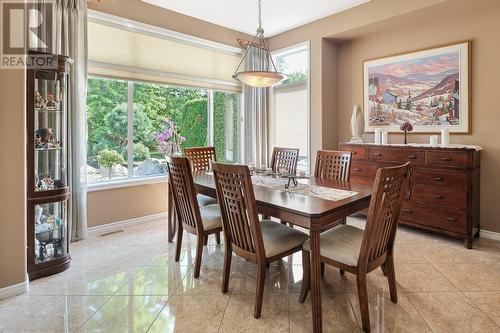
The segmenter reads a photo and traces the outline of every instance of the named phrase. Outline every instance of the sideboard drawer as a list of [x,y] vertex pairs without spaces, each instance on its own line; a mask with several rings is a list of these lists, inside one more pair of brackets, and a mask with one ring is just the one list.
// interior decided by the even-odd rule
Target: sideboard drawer
[[446,187],[453,188],[459,190],[467,189],[468,181],[467,172],[445,170],[431,169],[412,169],[412,183],[416,185],[426,185]]
[[466,213],[457,210],[441,208],[434,208],[405,201],[403,204],[400,215],[400,220],[418,224],[430,227],[462,233],[466,233]]
[[427,151],[427,164],[431,166],[442,166],[446,167],[467,168],[468,166],[468,154],[464,152],[453,152],[431,151]]
[[404,149],[398,150],[373,148],[369,150],[369,159],[375,161],[399,162],[403,163],[410,162],[414,164],[421,165],[425,165],[425,151],[411,150]]
[[362,148],[349,148],[345,149],[352,152],[352,159],[355,160],[366,160],[366,149]]
[[458,209],[465,209],[467,202],[467,193],[453,189],[441,187],[422,185],[413,185],[411,192],[411,196],[410,201],[417,202],[426,203],[439,206],[448,207]]
[[356,161],[352,161],[351,164],[351,176],[371,177],[375,177],[377,170],[377,165],[372,163],[366,162]]

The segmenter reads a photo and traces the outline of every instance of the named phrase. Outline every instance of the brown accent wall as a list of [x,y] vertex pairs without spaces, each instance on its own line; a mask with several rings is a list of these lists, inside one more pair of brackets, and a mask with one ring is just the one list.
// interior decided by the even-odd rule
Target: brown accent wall
[[2,188],[0,194],[0,289],[12,285],[24,282],[26,269],[25,231],[26,197],[25,169],[26,165],[25,144],[25,72],[21,70],[0,69],[0,171]]
[[[500,71],[500,45],[497,40],[500,29],[500,2],[493,0],[470,1],[464,0],[411,1],[407,0],[373,0],[368,3],[276,36],[270,39],[271,48],[275,50],[307,40],[311,40],[311,119],[321,119],[321,126],[313,120],[311,132],[321,138],[320,146],[324,148],[336,147],[338,142],[347,141],[350,136],[350,117],[354,103],[363,105],[362,86],[362,61],[369,59],[466,40],[472,40],[472,135],[451,134],[451,143],[477,144],[484,147],[481,160],[481,228],[489,231],[500,232],[499,210],[496,197],[500,182],[498,175],[500,168],[500,140],[495,139],[498,135],[496,125],[500,120],[499,107],[495,101],[497,76]],[[409,139],[415,142],[428,142],[428,134],[411,134]],[[402,135],[390,134],[390,142],[402,142]],[[373,135],[367,134],[366,139],[373,140]],[[313,144],[312,154],[316,149]]]
[[159,183],[119,188],[107,190],[89,192],[87,198],[88,227],[93,227],[113,222],[126,220],[144,216],[157,214],[166,212],[167,202],[167,185],[165,181],[164,183]]

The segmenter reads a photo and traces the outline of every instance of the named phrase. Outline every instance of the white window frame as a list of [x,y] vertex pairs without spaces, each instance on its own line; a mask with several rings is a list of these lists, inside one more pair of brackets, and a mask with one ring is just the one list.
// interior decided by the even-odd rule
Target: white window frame
[[[310,41],[308,40],[303,42],[286,47],[272,52],[270,52],[276,64],[277,57],[284,55],[291,54],[303,50],[307,50],[307,111],[307,146],[308,174],[311,174],[311,164],[312,160],[311,151],[311,126],[310,128],[311,120],[311,100],[310,96],[311,86],[310,81],[311,83],[310,48]],[[278,85],[271,88],[270,95],[270,106],[274,105],[273,103],[274,93],[274,89],[278,89],[277,90],[286,86]],[[270,111],[273,112],[272,108]]]
[[[133,157],[134,149],[133,128],[134,110],[133,106],[134,100],[134,83],[160,84],[165,86],[184,87],[180,85],[173,85],[147,82],[138,80],[125,80],[119,79],[127,83],[127,171],[127,177],[120,178],[113,180],[104,181],[88,184],[87,188],[87,192],[91,192],[132,186],[136,186],[149,184],[162,183],[167,181],[167,175],[160,175],[145,177],[134,177]],[[213,92],[221,90],[202,88],[194,88],[207,91],[207,141],[209,146],[214,146],[214,103]],[[241,115],[242,111],[242,105],[243,93],[229,92],[239,94],[238,103],[238,115],[241,119],[238,123],[238,130],[245,128],[242,124],[243,118]],[[241,134],[236,138],[238,141],[238,150],[245,146],[241,140],[244,138]],[[96,76],[89,76],[89,79],[93,78],[100,79],[111,79],[106,77]],[[239,150],[239,157],[243,156],[241,150]]]

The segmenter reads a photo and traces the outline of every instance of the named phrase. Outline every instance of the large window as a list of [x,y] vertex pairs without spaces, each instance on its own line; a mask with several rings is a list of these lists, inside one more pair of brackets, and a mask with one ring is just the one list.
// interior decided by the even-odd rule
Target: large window
[[164,156],[157,150],[155,138],[167,119],[172,118],[178,125],[181,133],[186,139],[181,148],[212,145],[216,147],[218,160],[228,162],[239,162],[239,144],[238,140],[240,103],[240,94],[195,88],[188,88],[140,82],[115,80],[93,77],[88,79],[88,96],[87,100],[88,114],[88,180],[89,184],[166,175]]
[[308,43],[304,43],[273,53],[278,71],[285,73],[289,77],[280,84],[274,87],[271,94],[270,129],[270,141],[271,147],[276,146],[281,147],[298,148],[299,152],[298,171],[310,172],[309,135],[309,54]]

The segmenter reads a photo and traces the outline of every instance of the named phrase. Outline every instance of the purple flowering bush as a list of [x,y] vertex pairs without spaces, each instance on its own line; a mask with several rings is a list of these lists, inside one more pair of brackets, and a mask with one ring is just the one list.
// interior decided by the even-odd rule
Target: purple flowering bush
[[158,151],[167,156],[171,156],[176,155],[180,153],[182,143],[186,141],[185,137],[181,135],[178,127],[175,121],[171,117],[164,122],[163,130],[156,134],[156,140]]

